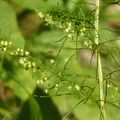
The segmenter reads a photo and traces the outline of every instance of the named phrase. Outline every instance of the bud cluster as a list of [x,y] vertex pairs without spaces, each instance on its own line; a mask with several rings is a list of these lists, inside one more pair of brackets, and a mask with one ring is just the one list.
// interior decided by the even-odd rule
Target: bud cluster
[[79,32],[80,36],[84,36],[85,29],[85,25],[82,23],[81,25],[81,21],[77,19],[74,19],[72,16],[72,14],[68,15],[60,13],[62,12],[56,13],[56,11],[52,11],[49,13],[45,14],[40,11],[36,10],[37,14],[38,14],[39,18],[44,20],[46,25],[53,25],[53,24],[57,27],[64,30],[64,32],[68,33],[67,34],[68,39],[69,38],[74,37],[76,33],[78,34]]
[[37,80],[37,84],[43,84],[47,82],[48,82],[48,78],[46,77],[42,77],[44,78],[41,78]]
[[70,85],[68,86],[68,90],[72,90],[70,89],[75,88],[75,90],[79,91],[80,90],[80,86],[76,83],[74,85]]
[[[69,90],[73,90],[80,91],[81,90],[80,86],[76,83],[74,85],[70,85],[66,88]],[[64,85],[64,83],[60,83],[62,82],[58,83],[56,83],[53,87],[52,85],[52,89],[58,90],[59,88],[60,87]],[[51,91],[51,86],[50,88],[48,87],[45,91],[47,94],[50,89]],[[69,84],[70,84],[70,83],[69,82]]]
[[12,42],[8,41],[3,41],[3,39],[0,43],[0,49],[2,53],[5,53],[8,47],[12,45]]
[[19,57],[24,57],[29,55],[29,52],[27,51],[22,50],[24,49],[17,48],[17,49],[9,54]]
[[48,12],[45,16],[41,11],[40,13],[37,9],[36,11],[40,19],[44,19],[44,20],[46,23],[46,25],[51,24],[53,24],[54,23],[53,18]]
[[33,61],[29,60],[29,56],[30,52],[26,51],[25,51],[22,49],[18,48],[14,51],[13,51],[9,53],[14,56],[21,57],[19,59],[19,63],[24,66],[25,69],[30,69],[31,68],[36,69],[36,63]]
[[22,57],[19,59],[19,63],[24,66],[25,69],[29,69],[32,68],[36,69],[36,63],[34,62],[29,61],[28,58],[24,57]]
[[92,42],[89,40],[88,40],[84,42],[84,45],[89,48],[92,49]]

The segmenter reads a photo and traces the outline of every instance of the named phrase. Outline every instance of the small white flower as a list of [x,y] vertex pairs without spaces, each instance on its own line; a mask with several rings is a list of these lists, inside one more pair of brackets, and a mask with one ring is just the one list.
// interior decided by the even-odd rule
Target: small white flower
[[71,29],[71,33],[74,33],[76,31],[72,30]]
[[4,45],[4,41],[1,41],[1,45]]
[[34,68],[36,64],[35,63],[34,61],[32,64],[32,65]]
[[24,63],[23,66],[26,67],[27,67],[27,63]]
[[72,24],[70,23],[72,22],[68,23],[68,27],[69,25],[71,27]]
[[46,88],[45,93],[48,93],[48,89],[47,90]]
[[85,33],[81,32],[80,36],[84,36],[84,34]]
[[16,55],[17,57],[18,53],[17,50],[16,52],[15,50],[14,55]]
[[36,81],[38,85],[40,82],[39,80]]
[[85,40],[84,45],[86,45],[87,47],[88,44]]
[[68,85],[68,89],[71,90],[72,88],[71,84],[69,87]]
[[8,46],[8,42],[6,40],[4,43],[4,46]]
[[14,52],[10,52],[11,55],[14,55]]
[[17,48],[18,53],[20,51],[22,50],[19,48]]
[[5,46],[3,49],[4,53],[7,49]]
[[28,65],[31,65],[31,63],[32,62],[28,61]]
[[20,58],[19,60],[20,64],[22,64],[23,66],[24,62],[23,58]]
[[8,48],[4,47],[1,49],[2,53],[5,53],[7,49]]
[[45,82],[42,80],[39,81],[41,85],[42,84]]
[[90,44],[89,48],[92,49],[92,46]]
[[25,52],[26,57],[28,55],[29,55],[30,52],[26,51]]
[[68,30],[71,30],[71,27],[68,27]]
[[71,38],[72,36],[72,34],[68,34],[67,37]]
[[13,42],[9,41],[8,44],[11,45],[12,43]]
[[31,68],[33,66],[30,64],[28,64],[28,67]]
[[55,86],[58,87],[60,85],[56,84]]
[[75,90],[76,88],[79,92],[80,88],[76,83],[75,88]]
[[52,60],[51,58],[50,63],[53,64],[54,62],[53,58]]
[[28,60],[25,58],[22,59],[26,62]]
[[38,16],[41,18],[45,17],[44,16],[42,12],[38,12]]
[[62,25],[58,25],[59,28],[63,28],[63,26]]
[[48,81],[46,80],[49,78],[45,77],[43,79],[44,81]]
[[67,28],[66,27],[65,32],[69,32],[69,29]]
[[20,49],[20,52],[23,53],[23,49]]
[[85,31],[86,29],[87,28],[83,27],[82,31]]

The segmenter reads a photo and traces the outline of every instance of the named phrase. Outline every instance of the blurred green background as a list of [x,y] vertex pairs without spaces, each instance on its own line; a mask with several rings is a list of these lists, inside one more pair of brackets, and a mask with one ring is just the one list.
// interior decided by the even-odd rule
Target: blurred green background
[[[62,120],[63,117],[80,101],[79,96],[71,95],[63,95],[52,97],[42,98],[38,96],[46,96],[44,85],[37,84],[37,77],[33,75],[32,70],[24,70],[22,66],[18,62],[17,58],[13,57],[7,52],[4,54],[0,54],[0,120]],[[40,20],[35,12],[35,8],[45,12],[52,9],[56,6],[63,10],[67,10],[73,12],[78,12],[79,10],[78,6],[80,6],[85,16],[89,12],[93,10],[93,6],[89,4],[75,4],[75,3],[80,2],[85,2],[94,3],[94,0],[74,0],[74,3],[68,0],[0,0],[0,21],[1,39],[8,40],[12,41],[16,47],[24,48],[26,41],[28,41],[26,49],[31,52],[31,55],[37,59],[39,56],[43,57],[44,61],[47,64],[50,60],[56,56],[62,44],[55,42],[59,40],[66,35],[63,31],[56,28],[52,28],[44,25],[44,23]],[[101,7],[100,18],[100,31],[101,37],[100,39],[103,43],[104,39],[111,40],[119,37],[120,33],[118,31],[120,28],[120,7],[117,5],[111,5],[105,6]],[[93,51],[87,50],[83,50],[78,53],[79,61],[74,56],[67,66],[67,73],[72,74],[79,74],[92,75],[94,78],[88,78],[84,76],[74,78],[70,78],[80,83],[85,79],[85,84],[90,86],[94,86],[95,82],[95,59],[92,60],[92,66],[90,63],[91,56]],[[96,103],[90,100],[85,104],[79,104],[71,113],[65,120],[98,120],[100,117],[99,109]],[[63,68],[66,62],[76,51],[71,49],[65,49],[68,48],[75,48],[76,46],[75,42],[67,42],[62,49],[58,58],[59,63],[61,68]],[[119,120],[120,117],[118,109],[108,104],[107,108],[107,112],[108,120]],[[103,61],[103,65],[107,65],[107,68],[116,66],[112,60],[109,55],[103,54],[102,57]],[[74,92],[67,89],[68,85],[62,87],[63,93]],[[111,46],[112,54],[117,58],[119,63],[119,56]],[[56,95],[56,90],[49,91],[49,95]],[[107,28],[118,29],[113,32],[101,28]],[[117,40],[113,43],[108,45],[114,45],[118,47],[119,43]],[[98,98],[98,92],[95,88],[94,95]],[[81,43],[78,43],[79,47],[82,47]],[[90,18],[94,17],[92,13]],[[119,85],[119,80],[117,80],[117,84]],[[50,55],[46,53],[51,52]],[[54,78],[56,82],[57,78]],[[39,76],[43,76],[41,75],[37,74]],[[111,2],[107,1],[106,3]]]

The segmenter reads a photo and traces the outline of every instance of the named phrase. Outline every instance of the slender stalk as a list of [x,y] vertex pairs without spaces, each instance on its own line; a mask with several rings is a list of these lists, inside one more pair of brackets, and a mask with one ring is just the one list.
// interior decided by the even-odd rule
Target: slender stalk
[[[104,83],[103,79],[102,66],[101,61],[100,54],[97,48],[96,50],[96,56],[97,60],[96,58],[97,62],[97,71],[99,82],[99,92],[100,106],[101,113],[102,117],[101,115],[101,120],[106,120],[106,112],[105,108],[104,93]],[[100,6],[99,0],[96,0],[96,4],[95,19],[95,42],[98,46],[99,42],[99,33],[98,35],[99,29],[99,4]]]

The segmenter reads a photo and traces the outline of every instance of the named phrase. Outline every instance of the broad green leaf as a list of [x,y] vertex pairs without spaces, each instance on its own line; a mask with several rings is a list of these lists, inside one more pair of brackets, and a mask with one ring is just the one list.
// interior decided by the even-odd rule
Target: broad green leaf
[[43,119],[44,120],[61,120],[62,119],[57,107],[56,107],[51,98],[47,97],[48,98],[40,97],[41,96],[46,96],[46,95],[41,89],[37,88],[34,94],[36,97],[37,98],[35,98],[39,105],[42,113]]
[[28,100],[28,101],[25,102],[22,108],[20,113],[17,118],[17,120],[43,120],[42,117],[41,110],[37,102],[34,98],[34,97],[31,96]]
[[[15,13],[11,6],[6,2],[2,1],[0,1],[0,27],[1,33],[3,38],[7,40],[10,39],[13,43],[14,44],[19,47],[23,47],[24,45],[24,41],[19,29],[18,26]],[[10,38],[9,37],[10,34]]]
[[22,70],[20,69],[19,68],[15,76],[13,74],[14,78],[13,80],[9,80],[8,83],[7,81],[5,85],[13,89],[14,90],[14,94],[22,100],[24,100],[28,99],[29,95],[32,94],[36,86],[36,83],[34,79],[33,79],[30,71],[27,71],[23,69]]
[[40,98],[40,96],[46,96],[45,92],[44,94],[42,90],[37,88],[34,94],[36,97],[31,96],[28,100],[28,101],[25,102],[17,119],[18,120],[61,120],[61,118],[60,113],[59,113],[57,108],[54,104],[50,98]]

